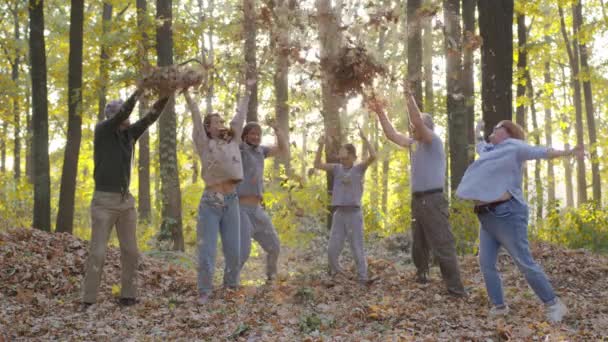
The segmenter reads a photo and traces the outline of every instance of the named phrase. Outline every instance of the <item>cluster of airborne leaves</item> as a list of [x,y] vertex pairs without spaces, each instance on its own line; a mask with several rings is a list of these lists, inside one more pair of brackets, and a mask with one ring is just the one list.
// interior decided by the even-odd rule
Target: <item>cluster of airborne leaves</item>
[[[281,275],[276,283],[269,285],[245,285],[237,291],[217,289],[211,302],[203,307],[196,305],[196,273],[147,256],[142,257],[139,269],[140,304],[124,309],[115,304],[120,282],[120,253],[118,249],[109,248],[98,303],[85,312],[79,312],[79,291],[88,246],[86,242],[64,234],[50,234],[30,229],[14,229],[0,234],[0,340],[59,339],[173,340],[306,341],[369,341],[388,340],[419,341],[600,340],[608,336],[608,258],[583,251],[566,250],[548,245],[534,245],[533,252],[552,280],[556,289],[572,312],[562,324],[552,326],[545,322],[541,306],[507,255],[500,258],[506,295],[512,310],[510,316],[503,319],[487,319],[488,303],[476,259],[472,256],[461,259],[463,278],[471,294],[466,300],[448,297],[435,267],[430,284],[420,285],[412,281],[414,272],[404,252],[392,251],[382,241],[368,242],[370,272],[376,281],[368,287],[361,287],[347,275],[331,281],[325,274],[325,240],[319,238],[304,249],[285,249],[281,258]],[[260,256],[251,260],[243,275],[262,277],[264,258]]]

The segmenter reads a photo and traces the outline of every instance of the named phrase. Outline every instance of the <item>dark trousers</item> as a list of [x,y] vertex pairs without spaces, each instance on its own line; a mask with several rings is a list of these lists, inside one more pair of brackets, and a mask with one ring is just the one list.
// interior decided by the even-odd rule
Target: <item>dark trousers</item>
[[449,205],[442,192],[438,192],[419,196],[412,196],[412,231],[413,239],[412,258],[419,275],[427,275],[429,268],[429,264],[430,250],[438,261],[443,279],[447,287],[449,292],[456,294],[464,294],[464,289],[461,280],[456,252],[455,241],[448,218],[449,216]]

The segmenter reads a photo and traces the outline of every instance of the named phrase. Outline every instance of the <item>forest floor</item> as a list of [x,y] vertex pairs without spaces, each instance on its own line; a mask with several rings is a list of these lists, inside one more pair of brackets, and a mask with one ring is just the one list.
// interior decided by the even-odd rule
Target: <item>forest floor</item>
[[[119,288],[119,249],[109,248],[98,303],[85,312],[79,310],[79,290],[88,243],[65,234],[50,234],[30,229],[15,229],[0,233],[0,340],[222,340],[255,341],[493,341],[520,340],[555,341],[595,341],[608,339],[608,257],[580,250],[568,250],[545,244],[534,244],[533,253],[570,309],[570,313],[562,324],[550,325],[545,321],[541,306],[508,256],[501,256],[500,261],[507,299],[512,312],[507,318],[489,319],[487,298],[476,258],[470,255],[461,259],[463,279],[470,292],[468,299],[455,299],[448,296],[440,279],[437,267],[433,267],[430,284],[422,285],[413,282],[414,271],[406,251],[395,247],[395,240],[367,242],[367,249],[371,276],[378,278],[370,287],[361,287],[349,276],[333,281],[326,275],[326,240],[315,239],[304,249],[283,248],[279,280],[271,285],[264,285],[264,256],[252,257],[243,273],[242,288],[237,291],[217,290],[211,302],[204,306],[197,306],[195,271],[143,255],[139,270],[140,303],[131,307],[120,307],[115,303]],[[222,259],[218,258],[217,278],[221,279]]]

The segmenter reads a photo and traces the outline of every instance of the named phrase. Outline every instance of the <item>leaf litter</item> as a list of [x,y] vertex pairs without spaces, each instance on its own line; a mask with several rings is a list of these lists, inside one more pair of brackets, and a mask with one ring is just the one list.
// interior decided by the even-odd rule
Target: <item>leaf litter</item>
[[[533,243],[533,253],[550,278],[557,292],[568,305],[570,312],[562,324],[551,325],[545,321],[541,305],[507,255],[500,255],[499,267],[502,272],[506,298],[511,308],[510,316],[498,319],[488,319],[488,301],[476,258],[468,255],[460,259],[462,278],[471,295],[466,299],[453,299],[444,289],[437,267],[433,267],[430,284],[419,285],[413,281],[415,272],[408,254],[409,243],[396,245],[395,238],[382,240],[371,237],[366,245],[370,274],[375,280],[370,286],[359,286],[353,269],[331,280],[326,274],[326,238],[316,238],[305,248],[284,248],[281,260],[281,272],[276,282],[269,285],[253,285],[264,276],[264,255],[251,258],[243,273],[245,285],[235,291],[218,289],[206,306],[196,306],[196,275],[194,271],[148,256],[142,256],[138,270],[139,304],[124,309],[117,305],[113,287],[120,286],[120,251],[114,247],[108,249],[98,303],[85,312],[79,311],[81,282],[89,244],[68,234],[51,234],[32,229],[12,229],[0,234],[0,340],[160,340],[309,341],[504,341],[512,340],[557,341],[601,340],[608,338],[608,257],[581,250],[570,250],[543,243]],[[347,251],[342,264],[353,265]],[[223,264],[219,259],[218,274]]]

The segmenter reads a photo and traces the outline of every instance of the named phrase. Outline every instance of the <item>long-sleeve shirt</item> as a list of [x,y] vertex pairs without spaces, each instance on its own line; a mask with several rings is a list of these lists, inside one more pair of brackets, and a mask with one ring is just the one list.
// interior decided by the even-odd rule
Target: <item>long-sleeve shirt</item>
[[200,157],[202,166],[201,171],[201,175],[207,187],[228,181],[239,182],[243,179],[243,173],[242,160],[239,146],[241,142],[241,135],[246,115],[247,108],[249,100],[249,93],[241,98],[238,104],[236,113],[230,123],[234,136],[229,142],[222,139],[213,139],[208,136],[203,124],[203,121],[198,106],[186,91],[184,94],[193,119],[193,139],[196,150]]
[[478,159],[473,162],[467,169],[457,189],[456,194],[459,198],[487,202],[492,202],[497,200],[508,191],[519,203],[525,203],[522,190],[523,165],[525,161],[536,159],[547,159],[549,148],[538,146],[532,146],[521,140],[509,138],[496,145],[481,142],[477,144]]
[[144,133],[147,128],[159,118],[169,98],[165,97],[157,101],[147,115],[125,129],[120,129],[120,125],[130,116],[138,97],[134,93],[121,107],[118,114],[96,125],[94,133],[94,170],[95,190],[99,191],[119,193],[127,193],[130,182],[131,165],[133,154],[134,145],[139,137]]

